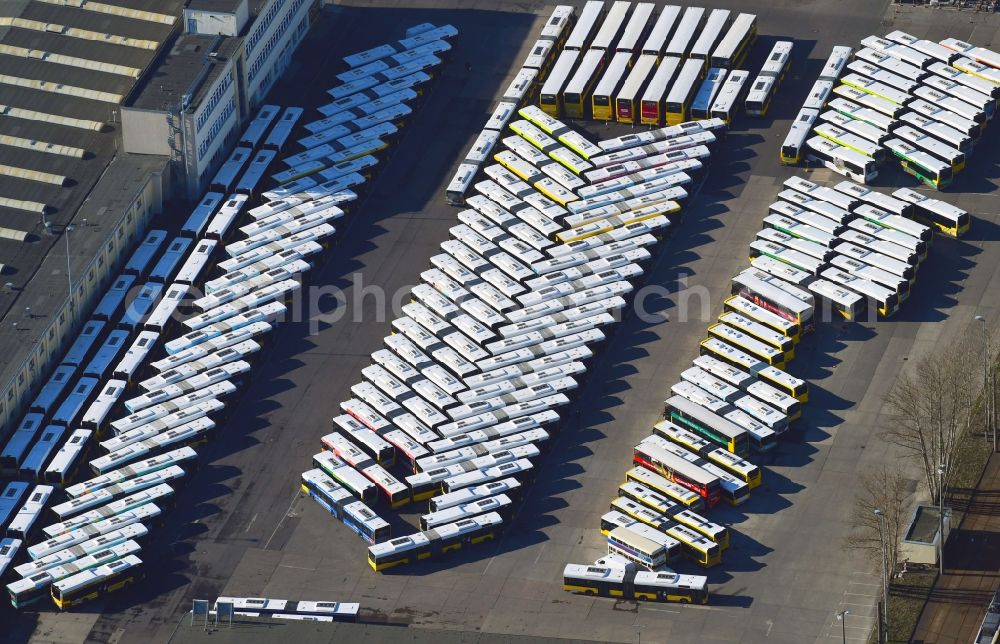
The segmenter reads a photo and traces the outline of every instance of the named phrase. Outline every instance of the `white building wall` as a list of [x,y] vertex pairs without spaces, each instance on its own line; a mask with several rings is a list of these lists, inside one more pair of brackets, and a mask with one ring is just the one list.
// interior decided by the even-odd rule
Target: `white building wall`
[[246,92],[251,110],[257,106],[289,63],[292,54],[308,30],[308,14],[313,7],[318,4],[318,0],[270,0],[261,10],[245,39],[246,81]]

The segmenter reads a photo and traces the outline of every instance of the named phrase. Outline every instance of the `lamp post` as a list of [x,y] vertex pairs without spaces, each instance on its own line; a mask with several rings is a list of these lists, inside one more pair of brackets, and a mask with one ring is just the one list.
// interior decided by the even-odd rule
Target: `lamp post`
[[883,596],[881,616],[882,632],[884,637],[883,641],[887,641],[888,637],[887,629],[888,629],[887,605],[888,589],[888,570],[886,539],[885,531],[883,529],[883,519],[885,519],[884,513],[878,508],[873,511],[877,518],[879,533],[882,561],[882,574]]
[[837,612],[837,618],[842,624],[842,638],[843,644],[846,644],[847,640],[846,635],[846,617],[849,613],[847,609]]
[[943,576],[944,572],[944,547],[943,520],[943,502],[945,493],[944,486],[945,465],[943,462],[938,466],[939,484],[939,542],[938,546],[939,564],[939,574]]
[[64,228],[66,247],[66,256],[67,274],[69,293],[69,298],[71,309],[73,304],[73,290],[71,273],[70,254],[70,233],[76,228],[72,225],[68,225]]
[[986,425],[984,433],[988,440],[989,433],[992,428],[993,434],[993,448],[996,449],[996,441],[995,428],[993,427],[992,392],[989,364],[990,359],[990,355],[986,321],[985,317],[981,315],[976,315],[973,319],[981,323],[983,343],[984,390],[984,395],[986,411]]

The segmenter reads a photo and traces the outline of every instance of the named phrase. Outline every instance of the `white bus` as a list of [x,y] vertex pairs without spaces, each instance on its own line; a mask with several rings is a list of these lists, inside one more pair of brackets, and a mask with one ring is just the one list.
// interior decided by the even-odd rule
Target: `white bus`
[[824,80],[817,80],[813,85],[807,98],[803,105],[804,108],[819,110],[824,108],[833,88],[833,82]]
[[590,43],[590,50],[610,51],[618,38],[625,24],[625,20],[631,4],[629,0],[615,0],[605,16],[600,28]]
[[576,18],[576,11],[574,7],[567,5],[559,5],[554,8],[552,13],[540,33],[540,39],[552,41],[555,47],[562,47],[568,37]]
[[818,79],[822,81],[833,83],[837,82],[851,58],[853,51],[851,47],[843,46],[835,46],[820,72]]
[[655,9],[655,4],[647,2],[638,2],[634,8],[620,40],[615,47],[615,51],[628,53],[633,57],[639,54],[640,41],[646,33],[649,21]]
[[835,127],[846,131],[854,135],[862,138],[874,145],[878,145],[892,136],[890,133],[880,129],[864,121],[853,119],[833,110],[828,110],[819,115],[822,120]]
[[987,65],[995,69],[1000,68],[1000,55],[990,49],[978,47],[954,38],[947,38],[938,42],[944,47],[980,63]]
[[673,56],[683,59],[687,57],[696,34],[703,23],[705,9],[700,7],[687,7],[676,30],[667,45],[665,52],[665,56]]
[[670,35],[681,11],[681,7],[674,5],[667,5],[662,7],[659,15],[647,39],[642,48],[642,53],[656,56],[658,60],[663,53],[667,43],[667,39]]
[[847,117],[873,126],[883,131],[889,131],[894,124],[895,120],[887,115],[878,112],[868,107],[864,107],[839,96],[828,102],[828,107],[840,114]]
[[848,69],[852,72],[879,82],[893,88],[904,92],[908,92],[919,85],[919,81],[913,81],[898,75],[869,62],[861,60],[854,60],[848,65]]
[[656,56],[642,54],[633,66],[620,90],[615,96],[615,116],[618,122],[634,124],[639,120],[641,97],[640,93],[656,66]]
[[902,44],[874,36],[869,36],[862,40],[861,44],[866,47],[876,50],[907,63],[925,70],[935,59]]
[[965,118],[941,106],[922,99],[916,99],[910,103],[909,108],[920,115],[942,123],[975,140],[979,138],[983,129],[981,125],[970,119]]
[[984,112],[986,119],[991,119],[995,111],[996,100],[990,95],[948,79],[935,75],[924,80],[924,85],[961,100]]
[[889,317],[895,313],[899,305],[898,295],[895,291],[858,276],[847,273],[834,266],[825,270],[822,275],[826,280],[843,287],[861,296],[875,305],[879,314],[883,317]]
[[757,37],[757,18],[755,14],[745,13],[740,13],[735,19],[712,54],[710,62],[711,66],[729,69],[741,67]]
[[875,95],[847,85],[842,84],[833,89],[833,93],[848,100],[881,113],[893,119],[897,119],[906,109],[905,107],[888,100]]
[[945,64],[949,64],[961,55],[959,51],[953,48],[947,47],[931,41],[919,39],[914,36],[899,30],[895,30],[885,35],[885,39],[907,46],[916,51],[932,58]]
[[698,90],[690,106],[690,115],[692,119],[704,119],[711,117],[711,108],[717,95],[725,81],[726,70],[722,68],[711,68],[700,85]]
[[818,279],[808,286],[810,292],[827,305],[846,319],[850,321],[855,321],[864,309],[865,303],[864,297],[855,292],[850,290],[843,286],[825,279]]
[[554,117],[558,118],[562,110],[562,97],[563,91],[571,76],[581,55],[581,51],[567,49],[561,52],[549,75],[542,87],[539,96],[539,105],[545,112]]
[[613,120],[615,112],[614,100],[631,64],[631,54],[624,52],[617,52],[607,66],[591,97],[592,118],[596,120],[602,120],[606,121]]
[[[726,9],[713,9],[706,19],[698,37],[693,44],[688,57],[705,61],[704,65],[707,69],[710,62],[710,58],[716,45],[722,37],[729,23],[730,11]],[[729,67],[724,65],[711,65],[715,67]]]
[[565,50],[583,51],[589,45],[597,22],[604,14],[604,2],[600,0],[589,0],[584,6],[564,45]]
[[876,66],[910,82],[918,82],[929,75],[928,71],[915,66],[893,57],[881,51],[865,47],[859,50],[855,55],[857,59]]
[[663,56],[653,76],[642,95],[640,121],[643,125],[658,125],[662,124],[665,111],[664,99],[681,62],[681,58],[673,56]]
[[878,144],[832,124],[827,122],[817,124],[813,129],[816,134],[850,150],[875,160],[879,163],[886,159],[886,151]]
[[855,151],[841,146],[828,139],[819,136],[815,136],[807,140],[806,144],[809,149],[806,156],[819,162],[824,166],[849,178],[860,183],[866,183],[874,179],[878,174],[876,160]]
[[776,89],[778,85],[778,81],[777,77],[760,75],[754,81],[747,95],[745,102],[745,110],[748,115],[753,116],[762,117],[766,115],[770,106]]
[[948,80],[955,82],[987,95],[995,99],[1000,99],[1000,85],[994,82],[979,77],[950,65],[946,65],[937,61],[931,65],[927,70]]
[[760,71],[759,76],[766,76],[776,78],[779,84],[783,80],[790,66],[793,43],[790,41],[777,41],[772,48],[765,62]]
[[980,108],[928,85],[924,85],[914,90],[914,96],[949,110],[962,117],[983,125],[987,122],[987,114]]
[[784,140],[780,149],[780,159],[783,164],[794,165],[801,161],[807,139],[811,132],[812,127],[819,114],[819,110],[808,108],[802,108],[792,123],[789,131]]
[[746,93],[746,85],[749,78],[749,72],[742,70],[732,70],[729,74],[713,104],[710,113],[711,117],[720,119],[729,124],[734,116],[738,113]]
[[929,153],[950,165],[953,172],[958,172],[965,168],[966,158],[964,153],[925,132],[920,131],[908,125],[902,125],[893,129],[893,135],[907,142],[912,145]]

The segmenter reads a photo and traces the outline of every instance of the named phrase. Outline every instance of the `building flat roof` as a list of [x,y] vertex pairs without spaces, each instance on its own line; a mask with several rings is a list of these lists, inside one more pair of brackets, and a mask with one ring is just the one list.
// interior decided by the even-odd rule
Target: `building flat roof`
[[[53,317],[66,300],[68,291],[66,244],[62,226],[52,228],[55,234],[42,234],[23,244],[0,239],[0,253],[12,252],[14,264],[20,266],[33,259],[39,268],[32,274],[18,273],[0,276],[0,308],[3,312],[0,322],[0,386],[5,386],[16,374],[37,342],[39,335],[52,323]],[[66,220],[75,226],[70,234],[69,258],[74,284],[84,276],[84,272],[100,248],[107,240],[122,213],[151,173],[164,171],[167,161],[165,157],[125,154],[117,157],[108,166],[100,181],[96,183],[74,217]],[[1,285],[10,281],[16,287],[10,290]]]
[[934,543],[939,527],[939,519],[940,513],[938,507],[921,505],[916,507],[914,518],[905,538],[906,541],[922,543]]
[[[166,111],[176,111],[184,94],[192,94],[191,105],[197,105],[206,90],[225,68],[225,64],[238,50],[241,45],[241,39],[224,37],[216,35],[184,34],[177,39],[168,55],[139,90],[129,106],[138,109]],[[215,51],[216,57],[208,56]]]
[[192,10],[225,13],[235,13],[241,4],[245,4],[246,0],[192,0],[186,8]]
[[[101,132],[5,114],[0,116],[0,134],[43,143],[68,146],[86,150],[84,158],[51,154],[14,146],[0,145],[0,164],[61,175],[69,179],[63,186],[8,176],[0,176],[0,197],[43,203],[50,207],[46,217],[57,231],[70,220],[117,152],[118,105],[112,102],[5,84],[0,86],[0,103],[18,109],[103,123]],[[93,32],[164,43],[178,28],[183,0],[117,0],[106,4],[176,16],[173,25],[34,0],[0,3],[0,15],[77,28]],[[13,27],[0,30],[0,42],[8,45],[145,70],[157,54],[157,50],[110,43],[33,29]],[[135,77],[12,55],[0,55],[0,74],[128,96],[135,88]],[[30,233],[42,241],[26,243],[0,239],[0,262],[8,267],[0,284],[10,280],[20,289],[33,277],[51,247],[40,215],[29,211],[0,207],[0,226]],[[6,311],[7,296],[0,296],[0,316]]]

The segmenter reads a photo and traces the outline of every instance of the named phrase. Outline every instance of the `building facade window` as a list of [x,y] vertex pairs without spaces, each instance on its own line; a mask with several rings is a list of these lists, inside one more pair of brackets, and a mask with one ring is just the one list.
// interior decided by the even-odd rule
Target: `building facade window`
[[231,73],[226,73],[222,80],[205,103],[202,111],[196,119],[196,129],[199,133],[210,118],[212,113],[225,96],[227,92],[231,87],[233,82]]
[[204,141],[199,144],[198,153],[198,157],[201,158],[205,155],[215,141],[216,138],[225,126],[230,117],[234,114],[235,108],[235,102],[231,99],[227,106],[219,115],[213,123],[208,132]]

